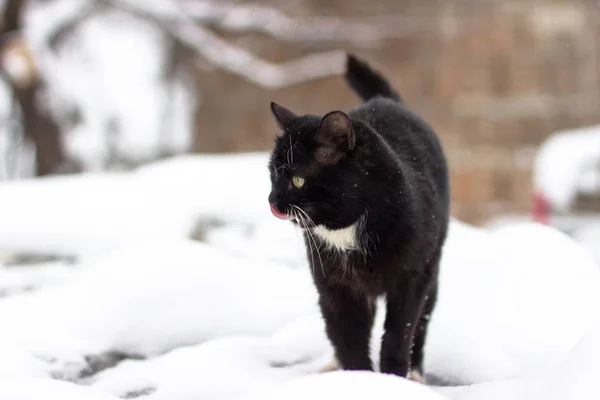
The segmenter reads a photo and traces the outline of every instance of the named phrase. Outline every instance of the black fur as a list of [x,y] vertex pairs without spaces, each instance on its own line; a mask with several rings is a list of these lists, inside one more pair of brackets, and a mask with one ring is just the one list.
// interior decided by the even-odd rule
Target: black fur
[[377,96],[386,97],[397,101],[402,102],[401,96],[393,89],[385,78],[375,71],[366,63],[349,54],[347,60],[345,78],[351,88],[361,97],[363,101],[367,101]]
[[[347,114],[337,111],[321,116],[297,115],[281,106],[272,103],[272,112],[283,133],[277,138],[270,162],[272,189],[269,200],[278,215],[285,214],[302,227],[328,336],[334,347],[336,356],[342,367],[349,370],[373,370],[369,355],[369,344],[375,310],[375,301],[378,296],[386,295],[385,331],[382,341],[380,368],[382,372],[406,376],[410,369],[422,372],[423,350],[429,317],[436,302],[438,268],[449,220],[449,186],[446,160],[438,138],[429,125],[403,105],[399,96],[381,75],[353,56],[348,56],[346,78],[349,84],[367,102]],[[332,230],[345,228],[357,223],[356,247],[342,250],[332,247],[314,227],[319,226]],[[299,188],[294,185],[293,176],[304,178],[304,185]]]

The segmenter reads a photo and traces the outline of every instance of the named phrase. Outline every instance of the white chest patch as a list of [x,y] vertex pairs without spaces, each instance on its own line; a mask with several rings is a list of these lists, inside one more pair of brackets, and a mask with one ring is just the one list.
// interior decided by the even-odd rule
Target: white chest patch
[[331,247],[341,251],[353,250],[357,249],[357,230],[358,222],[348,227],[336,230],[331,230],[321,225],[315,227],[313,231]]

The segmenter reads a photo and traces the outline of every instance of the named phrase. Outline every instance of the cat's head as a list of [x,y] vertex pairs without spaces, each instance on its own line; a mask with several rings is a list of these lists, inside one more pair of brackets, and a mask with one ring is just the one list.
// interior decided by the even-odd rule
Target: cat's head
[[304,227],[313,225],[323,225],[331,229],[339,229],[353,224],[365,210],[363,198],[361,180],[365,178],[357,159],[357,153],[361,144],[357,139],[356,130],[361,128],[342,111],[333,111],[322,117],[311,115],[300,116],[277,104],[271,102],[271,111],[282,134],[276,138],[269,165],[272,186],[269,201],[273,214],[280,218],[292,220]]

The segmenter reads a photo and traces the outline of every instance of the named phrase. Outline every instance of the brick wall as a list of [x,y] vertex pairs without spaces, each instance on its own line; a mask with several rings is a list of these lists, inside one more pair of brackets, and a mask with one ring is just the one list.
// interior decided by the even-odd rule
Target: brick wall
[[[552,131],[600,122],[600,49],[598,8],[593,0],[507,0],[385,1],[365,3],[360,1],[322,1],[295,0],[281,3],[284,11],[297,16],[320,15],[363,16],[394,14],[406,16],[414,23],[405,37],[387,41],[374,48],[352,48],[343,43],[338,46],[357,53],[385,71],[410,105],[430,122],[442,137],[452,170],[453,214],[469,222],[481,222],[502,212],[528,212],[531,192],[531,166],[536,147]],[[278,91],[266,91],[230,75],[214,70],[198,68],[197,81],[203,100],[197,116],[196,150],[212,152],[258,150],[263,146],[270,147],[275,130],[268,109],[269,101],[274,100],[300,112],[322,113],[330,109],[354,107],[359,101],[337,76]],[[317,50],[316,46],[295,46],[257,35],[232,38],[266,59],[280,60]]]

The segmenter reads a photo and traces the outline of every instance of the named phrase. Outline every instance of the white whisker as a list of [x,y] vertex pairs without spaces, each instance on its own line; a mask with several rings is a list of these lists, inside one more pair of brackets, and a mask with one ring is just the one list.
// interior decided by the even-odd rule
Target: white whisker
[[[295,225],[294,227],[297,244],[298,250],[301,255],[302,251],[302,250],[300,246],[298,234],[298,229],[300,229],[299,227]],[[291,215],[297,222],[298,220],[297,212],[296,211],[292,209]]]
[[281,166],[275,169],[276,174],[279,170],[288,168],[290,167],[286,164],[282,164]]
[[[316,251],[320,263],[323,276],[325,276],[323,264],[319,249],[319,245],[312,234],[309,224],[314,225],[312,220],[300,207],[294,206],[295,209],[298,213],[298,220],[301,221],[304,228],[305,233],[305,237],[309,244],[311,251],[311,255],[313,262],[313,275],[314,273],[314,256],[312,250]],[[299,214],[302,213],[303,215]]]
[[266,151],[271,152],[272,150],[268,148],[263,144],[259,141],[255,139],[256,142],[263,147]]
[[[324,277],[326,276],[325,273],[322,258],[320,254],[319,245],[312,232],[311,229],[305,229],[308,238],[313,242],[315,250],[317,253],[320,263],[322,272]],[[305,216],[302,219],[307,227],[309,222],[311,224],[311,228],[316,226],[314,222],[306,212],[300,208],[296,206],[293,207]]]
[[313,253],[312,248],[313,250],[312,244],[306,233],[308,229],[304,220],[297,211],[298,207],[294,206],[295,217],[299,224],[300,224],[304,231],[303,233],[305,238],[305,242],[308,242],[308,247],[309,247],[308,251],[310,255],[311,259],[311,263],[310,261],[313,276],[314,278],[314,262],[315,262]]
[[291,166],[293,163],[293,148],[291,136],[289,137],[290,145],[290,146],[288,150],[288,157],[289,155],[291,159],[291,163],[288,159],[288,162]]

